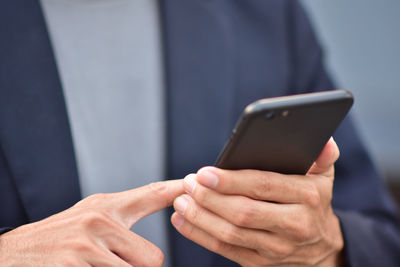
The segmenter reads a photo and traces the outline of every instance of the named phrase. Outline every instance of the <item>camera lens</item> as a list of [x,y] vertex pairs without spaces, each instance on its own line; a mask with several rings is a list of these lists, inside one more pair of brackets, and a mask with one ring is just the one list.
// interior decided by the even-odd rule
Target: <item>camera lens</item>
[[290,115],[290,111],[288,110],[284,110],[281,112],[281,116],[284,117],[288,117]]
[[275,116],[274,112],[273,111],[270,111],[266,112],[264,116],[266,118],[264,119],[270,120],[274,118]]

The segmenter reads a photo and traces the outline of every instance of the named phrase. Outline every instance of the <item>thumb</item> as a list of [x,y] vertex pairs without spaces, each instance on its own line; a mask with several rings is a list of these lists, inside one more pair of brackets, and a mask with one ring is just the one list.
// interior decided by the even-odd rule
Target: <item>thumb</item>
[[340,155],[339,149],[336,143],[332,137],[331,137],[312,166],[308,172],[308,174],[322,174],[328,176],[333,176],[334,168],[334,164],[338,159]]
[[165,208],[172,205],[175,198],[184,193],[182,180],[168,180],[170,181],[155,182],[141,187],[126,191],[115,193],[112,199],[114,207],[116,207],[116,212],[114,217],[119,221],[123,223],[127,228],[131,228],[134,224],[142,218]]

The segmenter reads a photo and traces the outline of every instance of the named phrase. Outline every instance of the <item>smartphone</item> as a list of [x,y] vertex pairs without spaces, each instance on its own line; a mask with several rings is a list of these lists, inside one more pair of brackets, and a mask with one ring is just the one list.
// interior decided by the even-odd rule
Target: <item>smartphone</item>
[[285,174],[306,174],[309,169],[318,156],[329,139],[349,111],[353,103],[353,96],[348,90],[334,90],[328,91],[264,99],[259,100],[247,106],[235,127],[229,140],[217,159],[216,166],[220,168],[233,170],[244,169],[252,169],[270,171]]

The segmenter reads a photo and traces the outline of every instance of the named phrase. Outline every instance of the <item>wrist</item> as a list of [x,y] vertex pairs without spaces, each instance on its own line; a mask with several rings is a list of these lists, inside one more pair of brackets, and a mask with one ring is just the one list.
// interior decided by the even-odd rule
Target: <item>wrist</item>
[[341,250],[336,253],[332,254],[333,255],[328,256],[328,258],[320,264],[318,265],[322,267],[323,266],[338,267],[342,267],[346,266],[345,263],[345,259],[343,250]]
[[332,252],[320,265],[320,266],[324,266],[341,267],[345,266],[344,244],[344,240],[341,229],[340,222],[337,216],[332,213],[333,216],[331,222],[332,220],[331,226],[330,224],[329,229],[331,229],[331,233],[330,235]]

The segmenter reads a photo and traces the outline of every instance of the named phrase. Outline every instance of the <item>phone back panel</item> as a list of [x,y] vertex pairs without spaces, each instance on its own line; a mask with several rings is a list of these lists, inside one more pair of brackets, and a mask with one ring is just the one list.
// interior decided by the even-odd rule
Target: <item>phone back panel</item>
[[260,100],[251,104],[246,108],[229,141],[217,161],[216,166],[226,169],[253,169],[277,172],[287,174],[305,174],[318,156],[326,143],[332,135],[351,107],[353,102],[353,97],[348,91],[342,90],[324,92]]

